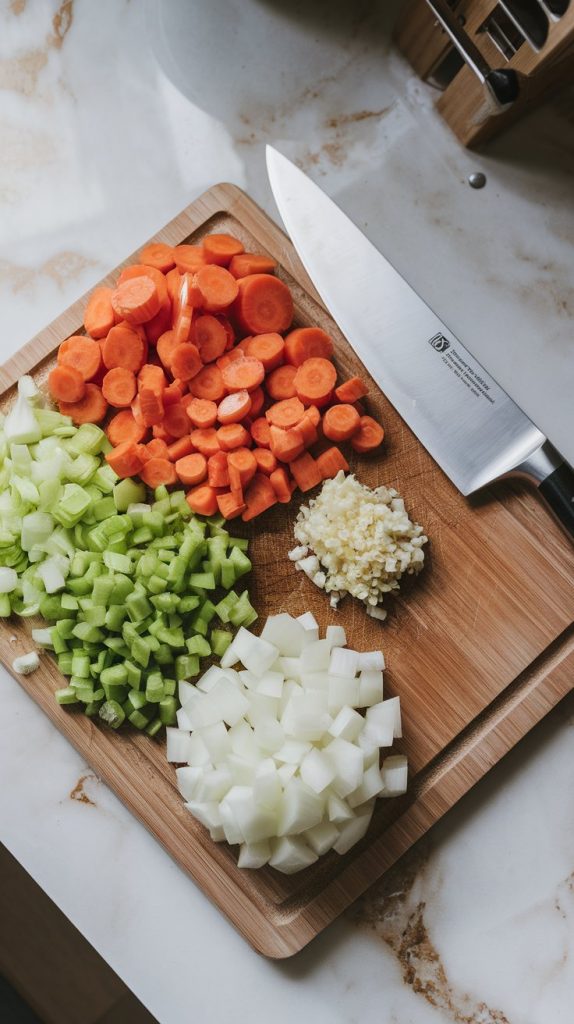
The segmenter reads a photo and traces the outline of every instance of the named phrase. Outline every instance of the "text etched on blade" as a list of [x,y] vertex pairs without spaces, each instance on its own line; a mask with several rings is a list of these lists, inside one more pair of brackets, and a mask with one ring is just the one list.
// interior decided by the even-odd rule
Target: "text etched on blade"
[[470,391],[476,398],[485,398],[490,404],[495,405],[495,397],[492,384],[487,382],[457,351],[443,333],[437,333],[429,340],[429,344],[441,355],[442,361],[448,368]]

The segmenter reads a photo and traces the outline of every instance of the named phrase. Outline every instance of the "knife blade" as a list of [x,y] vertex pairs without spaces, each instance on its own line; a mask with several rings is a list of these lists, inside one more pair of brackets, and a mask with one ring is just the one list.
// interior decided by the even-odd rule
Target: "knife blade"
[[304,266],[331,315],[380,388],[461,493],[466,496],[496,480],[509,475],[525,476],[536,484],[564,526],[574,535],[574,473],[532,422],[358,228],[312,180],[273,147],[266,146],[267,167],[272,191],[284,225]]

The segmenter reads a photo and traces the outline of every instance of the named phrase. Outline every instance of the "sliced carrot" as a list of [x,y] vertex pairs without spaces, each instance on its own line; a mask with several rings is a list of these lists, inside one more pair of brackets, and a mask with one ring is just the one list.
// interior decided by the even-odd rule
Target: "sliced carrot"
[[107,287],[98,287],[92,292],[86,306],[83,322],[87,333],[94,339],[104,338],[116,322],[115,315],[111,300],[112,289]]
[[351,440],[351,445],[356,452],[363,453],[370,452],[378,447],[382,442],[384,438],[384,430],[382,426],[370,416],[367,415],[359,418],[359,427],[357,431],[353,436]]
[[215,265],[207,265],[199,270],[195,275],[193,281],[194,295],[197,295],[198,303],[208,312],[218,312],[230,306],[238,296],[238,285],[236,279],[223,267]]
[[120,367],[116,367],[108,371],[103,379],[102,388],[102,393],[108,404],[116,408],[125,408],[129,407],[136,394],[137,385],[135,376],[133,372]]
[[122,322],[113,327],[108,334],[103,345],[103,358],[105,366],[109,370],[118,366],[136,373],[140,370],[146,359],[146,344],[138,330],[126,322]]
[[287,472],[283,467],[279,467],[272,472],[269,478],[277,500],[282,503],[290,503],[292,493]]
[[140,446],[132,441],[125,441],[121,443],[105,456],[107,462],[117,475],[123,478],[130,476],[139,474],[143,467],[144,462],[139,450]]
[[108,439],[114,447],[125,441],[130,441],[136,443],[142,441],[147,432],[145,425],[137,422],[131,410],[123,410],[118,413],[110,420],[105,429]]
[[261,386],[250,392],[251,405],[248,416],[250,420],[257,418],[262,412],[265,402],[265,394]]
[[349,467],[348,463],[340,449],[334,446],[319,454],[317,458],[317,464],[323,480],[335,477],[340,470],[348,471]]
[[203,484],[188,492],[185,498],[194,513],[210,517],[218,511],[217,494],[217,490],[207,484]]
[[320,407],[328,403],[336,383],[336,371],[334,365],[328,360],[322,357],[312,357],[304,361],[297,369],[294,382],[297,395],[304,405],[313,405]]
[[271,440],[270,425],[264,416],[253,421],[250,426],[251,435],[256,445],[259,447],[269,448]]
[[231,489],[245,488],[257,471],[257,463],[251,450],[247,448],[239,448],[229,453],[227,458],[229,477]]
[[175,265],[175,257],[173,247],[161,242],[149,243],[140,251],[140,263],[154,268],[164,273],[170,271]]
[[140,473],[141,478],[150,488],[154,489],[162,485],[171,485],[177,483],[177,475],[173,463],[166,458],[161,458],[155,457],[146,462]]
[[150,278],[142,276],[123,281],[114,291],[111,299],[113,308],[117,316],[131,324],[142,324],[156,316],[160,309],[161,303],[156,285]]
[[297,425],[304,415],[305,411],[305,407],[298,397],[294,397],[276,403],[269,408],[265,414],[266,418],[270,424],[284,429],[288,429]]
[[174,247],[174,257],[177,269],[181,273],[187,272],[195,273],[206,264],[202,246],[182,244]]
[[159,358],[165,368],[169,370],[171,365],[171,360],[173,352],[177,346],[175,335],[173,330],[168,330],[160,336],[157,342],[156,349]]
[[226,520],[234,519],[246,510],[247,506],[245,502],[242,489],[217,494],[217,502],[220,513]]
[[195,449],[203,454],[207,459],[219,452],[220,448],[217,436],[217,432],[213,427],[206,429],[198,429],[191,432],[191,440]]
[[182,437],[188,435],[190,431],[190,421],[185,408],[180,404],[170,405],[164,409],[163,426],[166,431],[174,438]]
[[97,375],[102,363],[102,350],[98,342],[84,336],[75,335],[68,338],[59,345],[57,360],[60,365],[66,365],[74,367],[81,375],[86,382],[91,381]]
[[232,349],[235,341],[235,331],[228,317],[220,313],[213,314],[218,321],[223,326],[226,333],[226,350]]
[[273,274],[277,266],[276,262],[270,257],[261,254],[243,253],[242,254],[233,256],[229,265],[229,271],[237,279],[257,274]]
[[306,408],[305,413],[305,418],[309,419],[315,427],[319,427],[321,420],[321,414],[318,408],[313,405],[311,405]]
[[75,367],[68,365],[57,365],[50,373],[48,379],[48,385],[52,398],[58,402],[70,402],[74,403],[82,400],[85,394],[86,388],[86,383],[82,375]]
[[247,522],[261,514],[275,504],[277,500],[274,488],[268,477],[260,473],[256,473],[245,493],[246,510],[242,514],[242,519]]
[[221,371],[221,372],[233,362],[244,358],[245,354],[241,348],[237,345],[229,350],[224,355],[217,359],[216,364]]
[[[318,432],[314,417],[309,415],[312,408],[317,412],[316,407],[310,407],[306,410],[305,414],[297,424],[297,428],[302,435],[305,447],[308,448],[317,441],[318,436]],[[320,421],[320,414],[319,416],[319,423]]]
[[164,408],[173,405],[183,403],[185,385],[176,378],[164,391],[162,395]]
[[270,372],[282,364],[284,357],[284,353],[285,343],[282,336],[275,332],[262,334],[251,337],[248,342],[245,349],[246,355],[258,358],[262,363],[266,372]]
[[165,428],[162,424],[157,424],[152,427],[152,432],[153,438],[164,440],[168,448],[176,439]]
[[162,393],[152,389],[144,385],[139,394],[139,413],[144,424],[148,427],[162,424],[164,417],[164,407],[162,397]]
[[127,281],[142,277],[146,277],[153,281],[156,286],[158,293],[160,307],[166,302],[169,296],[166,276],[159,270],[150,266],[142,264],[133,264],[123,268],[118,278],[118,286]]
[[271,398],[276,401],[292,398],[296,395],[295,384],[295,379],[297,368],[291,365],[284,365],[271,372],[265,383],[266,390]]
[[297,366],[301,365],[307,359],[317,357],[332,359],[334,348],[332,339],[325,331],[317,327],[296,328],[288,334],[285,340],[285,362]]
[[260,360],[248,356],[242,359],[237,359],[224,368],[222,372],[223,383],[228,390],[232,392],[239,391],[252,391],[259,387],[263,381],[265,376],[265,371],[263,365]]
[[76,402],[59,402],[59,408],[61,413],[71,417],[74,423],[79,424],[90,422],[98,424],[104,419],[107,412],[107,404],[105,399],[102,394],[101,389],[96,385],[88,382],[85,387],[85,392],[83,398]]
[[190,340],[193,316],[192,285],[192,279],[190,275],[186,273],[181,276],[180,288],[175,300],[172,304],[172,318],[174,337],[177,345],[181,344]]
[[289,469],[301,491],[305,492],[311,489],[321,482],[322,478],[321,471],[315,459],[307,452],[290,462]]
[[219,402],[224,396],[226,391],[221,372],[217,365],[210,365],[202,368],[199,372],[190,382],[189,386],[191,394],[195,397],[209,400],[215,402]]
[[278,427],[270,426],[270,446],[271,450],[278,460],[284,462],[290,462],[303,453],[304,449],[303,437],[298,428],[293,428],[289,430],[284,430]]
[[325,436],[331,440],[339,442],[351,439],[360,427],[361,418],[355,408],[349,404],[343,403],[339,405],[334,405],[327,409],[323,417],[323,432]]
[[368,394],[368,389],[365,383],[358,377],[354,377],[339,385],[335,390],[335,394],[338,400],[345,403],[353,403]]
[[167,331],[171,328],[172,322],[172,304],[168,296],[156,315],[144,325],[147,340],[152,344],[157,344],[158,339]]
[[234,449],[250,446],[251,442],[251,436],[244,426],[239,423],[230,423],[220,427],[217,431],[217,436],[220,447],[223,451],[228,452]]
[[244,246],[238,239],[231,235],[219,233],[207,235],[203,240],[203,251],[206,263],[211,264],[216,264],[225,267],[231,262],[232,258],[244,252]]
[[167,381],[162,368],[156,365],[147,363],[140,370],[138,374],[137,381],[138,392],[144,387],[149,388],[159,394],[163,394],[167,386]]
[[171,460],[170,458],[169,449],[165,441],[158,438],[154,438],[145,445],[146,451],[149,458],[159,458]]
[[242,390],[228,395],[218,404],[217,415],[218,419],[221,424],[232,424],[241,421],[244,417],[248,415],[251,407],[251,399],[248,391]]
[[213,315],[207,314],[197,317],[192,326],[192,340],[199,350],[203,363],[212,363],[226,351],[228,337],[224,325]]
[[185,485],[197,485],[205,480],[207,473],[207,462],[205,457],[200,453],[196,453],[185,456],[175,462],[175,471],[181,482]]
[[214,426],[217,420],[217,407],[216,403],[209,400],[193,397],[186,407],[186,412],[191,422],[196,428],[205,429]]
[[170,460],[175,462],[180,459],[191,454],[195,451],[190,435],[177,439],[167,446],[167,456]]
[[258,471],[268,476],[277,468],[277,460],[271,451],[265,448],[255,448],[253,453],[257,463]]
[[293,317],[293,301],[290,290],[285,283],[269,274],[253,274],[239,280],[239,293],[234,306],[234,312],[246,332],[254,335],[275,332],[281,333],[289,328]]
[[177,346],[173,352],[171,360],[171,371],[175,377],[177,377],[184,381],[190,380],[198,374],[203,365],[200,354],[196,346],[189,342]]
[[167,273],[165,279],[169,298],[173,307],[177,301],[180,293],[181,285],[181,275],[178,269],[174,268]]
[[141,403],[139,393],[131,404],[131,411],[135,420],[138,425],[143,427],[147,429],[144,420],[141,407]]
[[229,473],[228,468],[227,453],[220,451],[209,457],[207,462],[208,476],[208,482],[212,487],[225,488],[229,487]]

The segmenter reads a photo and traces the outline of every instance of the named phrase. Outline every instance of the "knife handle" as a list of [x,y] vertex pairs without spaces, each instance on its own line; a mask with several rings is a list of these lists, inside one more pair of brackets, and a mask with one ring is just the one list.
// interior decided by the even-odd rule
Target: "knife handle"
[[567,531],[574,537],[574,471],[564,462],[539,484],[539,490]]

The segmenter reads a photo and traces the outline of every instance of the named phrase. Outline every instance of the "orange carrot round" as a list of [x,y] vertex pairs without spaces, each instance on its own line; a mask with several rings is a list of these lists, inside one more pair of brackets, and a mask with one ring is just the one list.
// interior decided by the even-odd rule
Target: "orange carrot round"
[[251,406],[248,414],[251,420],[257,418],[262,412],[265,402],[265,394],[262,387],[259,387],[249,393],[251,400]]
[[201,369],[203,364],[198,350],[196,346],[190,342],[186,342],[175,347],[172,354],[170,368],[174,376],[179,378],[184,381],[188,381],[197,375]]
[[279,461],[286,462],[290,462],[301,455],[304,450],[303,436],[297,427],[286,430],[276,427],[270,425],[270,449]]
[[237,343],[239,344],[233,347],[216,360],[217,367],[222,371],[233,362],[244,358],[245,354],[242,348],[240,347],[241,343]]
[[202,429],[214,426],[217,420],[217,407],[216,403],[209,400],[193,397],[186,407],[186,412],[193,425],[197,428]]
[[239,487],[244,488],[254,476],[257,471],[257,463],[251,450],[247,448],[238,448],[228,454],[228,469],[231,489]]
[[[316,407],[312,406],[306,410],[305,414],[297,424],[297,429],[301,433],[306,449],[316,442],[318,435],[318,427],[321,418]],[[319,415],[316,421],[314,416],[310,415],[312,409]]]
[[305,452],[297,458],[291,461],[289,468],[292,475],[301,491],[306,492],[319,484],[322,480],[321,472],[316,460],[307,452]]
[[285,359],[287,363],[297,366],[301,365],[306,359],[317,357],[332,359],[334,348],[331,337],[320,328],[316,327],[296,328],[288,334],[285,340]]
[[339,405],[334,405],[327,409],[323,417],[323,432],[325,436],[331,440],[339,442],[352,438],[359,428],[360,422],[360,415],[352,405],[343,403]]
[[253,479],[250,483],[245,493],[246,510],[242,514],[243,521],[249,521],[261,514],[277,502],[277,498],[273,486],[269,478],[260,473],[256,473]]
[[150,243],[141,250],[140,255],[140,263],[154,268],[164,273],[170,271],[175,265],[175,259],[173,247],[161,242]]
[[244,498],[242,490],[236,490],[223,493],[217,495],[217,502],[220,514],[227,520],[233,519],[240,515],[247,508]]
[[144,465],[145,453],[142,454],[141,446],[131,441],[124,441],[105,456],[107,462],[118,475],[123,478],[139,474],[142,470]]
[[296,426],[305,414],[305,407],[298,397],[293,397],[276,403],[269,408],[266,413],[266,418],[270,424],[286,429]]
[[146,337],[149,342],[155,345],[160,337],[171,328],[172,322],[172,303],[168,296],[165,302],[160,308],[157,314],[144,325]]
[[166,378],[163,369],[159,366],[147,363],[143,365],[138,374],[137,379],[137,383],[138,391],[141,391],[143,387],[149,388],[159,394],[163,393],[167,386]]
[[221,372],[217,366],[213,365],[209,365],[202,368],[199,372],[190,382],[189,386],[191,394],[198,398],[207,399],[214,402],[219,402],[224,396],[226,391]]
[[147,460],[154,457],[168,459],[172,462],[170,455],[168,446],[164,440],[158,438],[154,438],[146,444],[145,447],[147,455]]
[[297,395],[304,405],[314,405],[321,407],[329,402],[336,382],[336,371],[334,365],[327,359],[320,357],[312,357],[301,364],[297,369],[294,382]]
[[[137,414],[141,419],[146,427],[161,425],[164,419],[164,406],[162,398],[163,393],[144,385],[139,392],[137,410]],[[132,411],[134,411],[132,402]]]
[[219,403],[217,413],[218,420],[222,424],[227,424],[236,423],[242,420],[249,413],[251,406],[251,398],[247,390],[241,390],[228,395]]
[[232,392],[241,390],[250,391],[254,390],[262,384],[265,376],[265,371],[261,361],[253,357],[248,356],[242,359],[237,359],[224,368],[222,372],[223,383],[228,390]]
[[79,372],[85,381],[91,381],[98,373],[101,367],[102,359],[102,350],[98,342],[84,336],[74,335],[62,342],[58,349],[57,360],[59,364],[71,366]]
[[112,328],[104,342],[102,351],[104,364],[108,370],[118,367],[130,370],[135,373],[140,370],[146,359],[146,344],[138,330],[126,322],[122,322]]
[[285,283],[269,274],[252,274],[239,280],[239,292],[234,308],[237,316],[246,332],[254,335],[275,332],[281,333],[289,328],[293,317],[293,301],[289,288]]
[[170,460],[175,462],[188,455],[193,454],[195,450],[190,436],[188,435],[178,439],[167,445],[167,456]]
[[228,452],[243,447],[248,447],[251,443],[251,436],[244,426],[239,423],[229,423],[217,429],[217,436],[220,447],[223,451]]
[[173,330],[168,330],[160,336],[157,342],[156,349],[159,358],[166,369],[170,369],[172,356],[177,344]]
[[148,277],[155,285],[158,292],[160,307],[168,300],[169,296],[167,280],[164,274],[159,270],[153,267],[142,264],[132,264],[122,269],[118,278],[118,286],[127,281],[143,277]]
[[89,423],[99,423],[104,419],[107,412],[107,404],[101,390],[97,385],[89,383],[85,385],[85,392],[83,398],[77,402],[60,402],[59,405],[60,412],[64,415],[70,416],[75,424]]
[[124,441],[131,441],[135,443],[142,441],[148,431],[145,425],[137,422],[131,410],[123,410],[112,417],[105,430],[108,439],[113,446],[117,446]]
[[283,365],[270,373],[265,383],[266,390],[271,398],[276,401],[292,398],[296,396],[295,383],[294,384],[297,368],[291,365]]
[[174,438],[182,437],[188,435],[190,430],[190,420],[184,407],[180,404],[173,404],[164,409],[163,424],[164,429]]
[[133,372],[120,367],[116,367],[108,371],[103,379],[102,390],[103,395],[109,405],[118,408],[122,408],[129,407],[136,394],[136,379]]
[[270,425],[264,416],[253,421],[250,426],[251,435],[255,443],[259,447],[269,448],[271,435],[270,434]]
[[48,379],[48,385],[52,398],[58,402],[68,402],[75,403],[82,400],[85,394],[86,388],[86,383],[82,375],[75,367],[66,365],[57,365],[50,373]]
[[223,324],[213,315],[206,314],[198,317],[194,322],[192,328],[192,340],[199,350],[203,363],[210,363],[222,356],[226,349],[228,339],[227,332]]
[[236,279],[257,274],[271,274],[275,271],[277,264],[272,258],[261,254],[243,253],[233,257],[229,265],[229,270]]
[[179,293],[172,305],[172,315],[173,329],[175,341],[178,345],[186,342],[190,340],[193,317],[193,303],[191,295],[192,287],[190,277],[187,273],[182,275]]
[[201,515],[208,516],[214,515],[218,511],[217,496],[217,490],[207,484],[202,484],[187,493],[186,500],[194,513]]
[[208,482],[210,486],[220,488],[226,488],[230,486],[227,457],[227,452],[219,451],[209,457],[207,462],[208,478]]
[[255,448],[253,453],[257,463],[258,471],[268,476],[277,468],[277,460],[271,451],[265,448]]
[[133,324],[142,324],[154,317],[159,311],[161,304],[157,288],[151,278],[142,276],[123,281],[112,294],[112,305],[116,314],[122,319]]
[[177,483],[177,476],[175,468],[172,462],[165,458],[158,458],[154,457],[145,463],[140,473],[141,478],[150,488],[154,489],[162,485],[171,485]]
[[254,336],[250,338],[246,346],[246,355],[258,358],[262,363],[266,372],[270,372],[280,366],[283,361],[285,344],[282,337],[277,333],[267,333]]
[[342,402],[351,404],[355,402],[368,394],[368,389],[365,383],[358,377],[354,377],[340,384],[335,390],[335,394],[338,400]]
[[205,480],[207,473],[207,462],[205,457],[200,453],[194,453],[186,456],[176,461],[175,466],[175,471],[181,482],[185,485],[197,485]]
[[216,312],[225,309],[233,303],[238,293],[238,285],[236,280],[225,268],[215,265],[208,265],[203,267],[195,274],[193,282],[194,293],[198,293],[199,303],[207,312]]
[[279,467],[270,474],[270,481],[276,496],[277,501],[284,503],[290,503],[292,494],[289,482],[289,477],[284,467]]
[[116,322],[115,315],[111,300],[112,289],[107,287],[98,287],[90,294],[84,313],[84,326],[88,334],[95,339],[104,338]]
[[235,331],[228,317],[221,313],[213,314],[218,321],[223,327],[226,333],[226,351],[232,348],[235,342]]
[[202,246],[182,244],[175,246],[173,250],[176,267],[180,273],[195,273],[205,265],[205,258]]
[[382,442],[384,438],[384,429],[378,422],[368,415],[360,417],[358,430],[351,439],[351,445],[356,452],[363,453],[367,453],[377,448]]
[[203,251],[206,263],[227,267],[233,257],[243,253],[244,247],[242,243],[236,238],[228,234],[218,233],[207,235],[203,240]]
[[317,463],[323,480],[335,477],[340,470],[348,471],[349,465],[340,449],[336,447],[332,447],[321,453],[317,458]]
[[207,459],[221,451],[217,437],[217,432],[213,427],[206,429],[199,429],[192,431],[190,436],[195,449],[203,454]]

